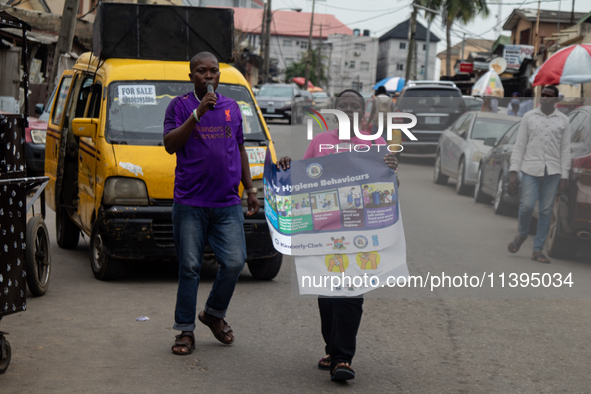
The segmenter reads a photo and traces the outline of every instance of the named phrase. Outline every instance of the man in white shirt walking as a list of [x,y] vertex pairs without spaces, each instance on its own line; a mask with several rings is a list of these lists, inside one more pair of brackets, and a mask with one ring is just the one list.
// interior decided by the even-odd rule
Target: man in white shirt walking
[[507,248],[512,253],[516,253],[527,237],[534,208],[537,201],[539,214],[537,229],[532,256],[532,260],[545,263],[551,262],[542,252],[543,246],[549,231],[553,202],[557,193],[563,193],[566,189],[571,164],[570,149],[570,125],[567,117],[555,108],[559,93],[555,86],[548,86],[543,89],[541,96],[541,106],[526,113],[523,117],[511,158],[510,177],[508,189],[510,193],[516,192],[518,188],[518,171],[522,171],[522,184],[519,210],[518,229],[519,233]]

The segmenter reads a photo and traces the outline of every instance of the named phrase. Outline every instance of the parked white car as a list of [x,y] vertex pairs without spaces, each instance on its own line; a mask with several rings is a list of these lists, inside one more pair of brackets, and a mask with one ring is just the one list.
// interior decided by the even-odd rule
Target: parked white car
[[521,118],[495,113],[474,111],[463,114],[441,135],[437,148],[434,172],[434,183],[445,184],[449,177],[457,178],[456,193],[465,195],[469,194],[476,182],[480,162],[494,143],[500,139],[510,127],[514,125]]

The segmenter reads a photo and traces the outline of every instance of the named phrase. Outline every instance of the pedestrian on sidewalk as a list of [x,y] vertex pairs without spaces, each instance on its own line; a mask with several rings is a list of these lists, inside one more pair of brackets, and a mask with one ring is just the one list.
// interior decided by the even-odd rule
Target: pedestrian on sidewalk
[[498,99],[492,96],[484,96],[483,98],[483,102],[481,110],[483,112],[487,112],[498,113]]
[[173,354],[184,355],[190,354],[195,347],[194,335],[196,311],[196,302],[202,261],[206,241],[212,247],[220,267],[203,311],[198,314],[199,320],[210,328],[216,339],[225,344],[233,344],[234,338],[233,331],[224,319],[239,276],[245,264],[246,249],[243,225],[244,218],[238,189],[241,180],[248,195],[248,215],[256,214],[260,207],[252,181],[247,154],[243,144],[242,116],[237,102],[218,93],[208,92],[208,84],[217,89],[220,76],[219,63],[215,56],[208,52],[200,52],[191,59],[189,76],[195,90],[172,99],[166,111],[164,125],[164,147],[169,154],[176,154],[175,184],[172,214],[174,241],[179,261],[179,280],[173,329],[181,331],[172,348]]
[[546,86],[541,93],[541,106],[525,114],[521,123],[516,142],[511,156],[510,177],[508,189],[509,193],[516,193],[518,189],[518,170],[522,173],[520,204],[519,208],[518,229],[519,233],[508,246],[509,252],[516,253],[527,237],[534,208],[537,201],[539,214],[536,235],[531,259],[543,263],[551,263],[542,251],[549,230],[553,204],[556,194],[565,192],[571,164],[570,149],[570,125],[567,116],[555,108],[560,93],[555,86]]
[[516,98],[515,98],[511,100],[508,110],[507,115],[513,116],[517,116],[519,109],[520,105],[520,101]]
[[[353,379],[356,375],[351,367],[352,360],[356,350],[356,338],[360,324],[363,311],[363,297],[331,297],[319,296],[318,301],[321,323],[321,331],[325,344],[325,355],[318,363],[318,369],[330,371],[331,380],[338,381]],[[338,130],[326,131],[315,136],[310,143],[303,158],[304,159],[339,153],[335,150],[319,149],[321,144],[330,144],[334,146],[365,144],[369,142],[355,136],[353,131],[354,119],[354,113],[364,113],[365,100],[358,91],[348,89],[340,93],[336,99],[335,108],[342,111],[349,117],[351,128],[352,137],[350,141],[339,141]],[[394,153],[388,153],[384,158],[384,163],[396,172],[398,165],[398,161]],[[277,161],[277,168],[285,170],[290,167],[291,158],[286,156]],[[385,140],[380,137],[374,143],[381,145],[386,145]],[[361,131],[365,135],[370,134],[366,131]]]

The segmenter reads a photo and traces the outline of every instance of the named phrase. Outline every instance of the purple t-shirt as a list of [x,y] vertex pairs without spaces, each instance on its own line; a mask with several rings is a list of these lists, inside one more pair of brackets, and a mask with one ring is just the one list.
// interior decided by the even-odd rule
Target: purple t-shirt
[[[194,131],[185,146],[176,152],[177,160],[175,175],[174,201],[181,204],[198,207],[225,207],[241,204],[238,188],[241,180],[242,167],[239,144],[243,144],[242,117],[238,104],[233,100],[217,93],[217,102],[214,110],[207,111],[196,125]],[[199,103],[192,91],[184,95],[174,98],[170,103],[166,111],[164,123],[164,135],[182,125],[192,114],[193,110],[198,107]]]

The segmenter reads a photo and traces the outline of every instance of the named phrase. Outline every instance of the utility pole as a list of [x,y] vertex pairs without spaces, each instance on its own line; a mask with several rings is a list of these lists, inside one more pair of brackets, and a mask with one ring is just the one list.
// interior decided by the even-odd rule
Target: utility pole
[[540,12],[541,0],[538,0],[538,6],[536,24],[534,48],[534,62],[536,57],[538,52],[539,32],[539,26]]
[[409,30],[409,38],[408,53],[407,57],[405,77],[406,83],[410,80],[416,79],[416,31],[417,13],[418,11],[416,6],[417,4],[413,2],[413,10],[411,16]]
[[461,55],[460,61],[463,62],[464,58],[464,53],[466,37],[466,33],[464,33],[463,36],[462,46]]
[[310,27],[309,39],[308,43],[308,47],[306,59],[305,79],[304,86],[304,90],[308,90],[309,75],[311,58],[312,56],[311,48],[312,46],[313,24],[314,16],[315,0],[313,0],[312,3],[312,9]]
[[429,62],[430,39],[430,33],[431,25],[433,21],[433,18],[429,18],[428,21],[428,25],[426,39],[426,44],[425,65],[425,71],[424,80],[428,80]]
[[[430,33],[431,25],[436,15],[441,15],[440,11],[432,9],[418,5],[415,5],[415,9],[421,9],[425,11],[425,18],[427,19],[428,23],[426,38],[426,43],[425,66],[425,74],[424,79],[426,80],[428,79],[429,61],[430,39]],[[416,68],[416,54],[415,56],[415,70]],[[433,14],[432,16],[428,16],[427,13]]]
[[572,3],[571,18],[571,22],[569,23],[574,24],[574,14],[575,4],[575,0],[573,0]]
[[264,57],[263,83],[263,84],[268,82],[269,76],[269,58],[270,46],[271,24],[272,17],[271,8],[271,0],[267,0],[267,4],[265,20],[265,27],[264,50],[265,48]]
[[61,21],[59,36],[56,46],[56,49],[54,55],[53,65],[48,87],[50,92],[52,91],[55,85],[55,81],[57,74],[60,56],[67,53],[72,50],[72,46],[76,24],[80,0],[65,0]]
[[317,67],[316,65],[317,73],[318,84],[320,87],[321,77],[321,69],[322,61],[321,63],[322,44],[323,46],[322,37],[322,23],[320,26],[320,42],[318,47],[317,60]]
[[332,100],[331,78],[332,58],[332,51],[333,47],[331,42],[328,43],[329,49],[329,54],[327,70],[327,90],[329,94],[329,96]]
[[557,33],[561,32],[560,31],[560,23],[561,7],[561,2],[563,1],[559,1],[558,17],[557,26]]
[[490,3],[497,3],[497,6],[498,4],[496,19],[497,17],[497,24],[495,30],[497,37],[501,35],[502,31],[502,25],[501,27],[502,21],[502,0],[494,0],[496,1]]
[[[262,14],[261,34],[260,37],[260,54],[261,58],[263,57],[265,53],[264,44],[264,40],[266,36],[265,30],[266,22],[266,17],[267,3],[265,2],[264,8]],[[263,71],[263,65],[260,70]],[[263,62],[264,64],[264,59]]]

